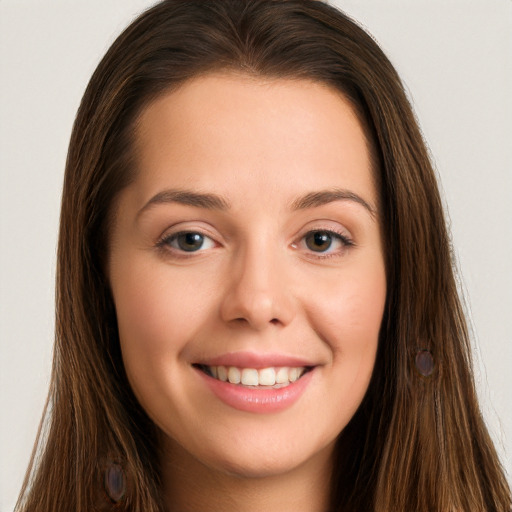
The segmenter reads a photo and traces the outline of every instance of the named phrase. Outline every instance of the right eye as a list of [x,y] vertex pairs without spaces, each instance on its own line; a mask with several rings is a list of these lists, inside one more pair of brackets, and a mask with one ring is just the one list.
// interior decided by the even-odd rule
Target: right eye
[[188,253],[195,252],[215,247],[215,242],[209,237],[201,233],[192,231],[184,231],[164,237],[159,244],[161,246],[168,246],[175,250]]

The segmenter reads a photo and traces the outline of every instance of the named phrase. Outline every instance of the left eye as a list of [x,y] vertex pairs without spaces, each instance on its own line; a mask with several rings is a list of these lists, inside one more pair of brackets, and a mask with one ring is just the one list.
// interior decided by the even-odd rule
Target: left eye
[[209,237],[198,232],[182,232],[170,236],[164,240],[165,244],[177,250],[187,252],[195,252],[201,250],[212,248],[215,246],[214,241]]
[[315,231],[312,231],[306,234],[303,239],[306,248],[314,252],[321,253],[328,253],[333,252],[351,244],[351,242],[347,237],[331,231],[323,230],[319,230]]

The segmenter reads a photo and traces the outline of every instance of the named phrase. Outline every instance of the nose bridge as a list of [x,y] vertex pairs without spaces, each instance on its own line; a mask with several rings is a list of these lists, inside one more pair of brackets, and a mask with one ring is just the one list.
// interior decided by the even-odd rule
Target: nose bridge
[[256,329],[262,329],[271,324],[287,324],[292,318],[292,306],[285,282],[286,278],[286,271],[283,251],[278,242],[274,241],[268,236],[255,236],[241,245],[233,256],[231,280],[223,305],[223,318],[228,321],[244,321]]

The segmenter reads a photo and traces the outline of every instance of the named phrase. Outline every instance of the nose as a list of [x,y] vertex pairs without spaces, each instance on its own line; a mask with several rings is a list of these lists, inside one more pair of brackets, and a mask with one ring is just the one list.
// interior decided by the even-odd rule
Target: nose
[[292,297],[285,266],[286,262],[281,261],[276,252],[262,244],[257,247],[242,249],[235,255],[227,287],[221,306],[221,316],[224,321],[233,324],[240,324],[248,326],[255,330],[260,331],[272,325],[279,326],[285,326],[291,322],[295,314],[294,303]]

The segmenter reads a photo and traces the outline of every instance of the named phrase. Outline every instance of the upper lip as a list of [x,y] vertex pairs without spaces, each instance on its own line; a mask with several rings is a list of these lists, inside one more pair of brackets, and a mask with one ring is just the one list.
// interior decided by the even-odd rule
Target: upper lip
[[301,357],[292,355],[276,353],[235,352],[232,352],[194,362],[205,366],[219,366],[260,369],[271,367],[310,367],[315,366],[315,364]]

